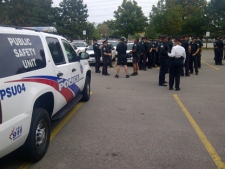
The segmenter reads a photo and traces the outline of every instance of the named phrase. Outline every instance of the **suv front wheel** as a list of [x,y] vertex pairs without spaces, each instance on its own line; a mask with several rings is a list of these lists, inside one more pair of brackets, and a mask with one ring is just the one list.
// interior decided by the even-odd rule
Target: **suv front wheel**
[[48,148],[50,139],[51,127],[51,123],[50,118],[48,113],[45,109],[39,108],[35,108],[33,112],[32,120],[31,122],[29,134],[25,143],[22,147],[22,152],[27,160],[34,162],[39,161],[45,154]]
[[86,101],[85,102],[89,100],[90,98],[90,78],[91,77],[87,76],[86,77],[84,88],[82,92],[82,96],[83,95],[82,101]]

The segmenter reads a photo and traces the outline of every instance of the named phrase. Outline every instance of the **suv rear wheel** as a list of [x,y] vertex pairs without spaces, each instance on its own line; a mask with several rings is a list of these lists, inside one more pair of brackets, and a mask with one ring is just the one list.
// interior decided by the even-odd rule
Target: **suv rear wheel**
[[51,127],[51,123],[50,118],[48,113],[45,109],[39,108],[35,108],[33,112],[32,120],[31,122],[29,134],[25,143],[22,147],[22,152],[27,160],[34,162],[39,161],[45,154],[48,148],[49,143],[50,139]]

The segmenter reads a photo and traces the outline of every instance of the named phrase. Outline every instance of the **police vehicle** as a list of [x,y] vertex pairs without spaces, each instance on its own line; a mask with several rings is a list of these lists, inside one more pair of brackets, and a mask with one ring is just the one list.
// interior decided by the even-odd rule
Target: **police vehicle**
[[80,53],[78,56],[68,41],[64,38],[58,35],[35,31],[24,28],[19,29],[17,28],[0,27],[0,56],[1,60],[0,65],[0,150],[0,158],[19,148],[19,150],[24,157],[33,162],[40,160],[45,154],[48,148],[49,144],[51,128],[51,120],[55,120],[60,118],[72,108],[79,100],[88,101],[90,97],[91,70],[87,60],[89,56],[87,53]]

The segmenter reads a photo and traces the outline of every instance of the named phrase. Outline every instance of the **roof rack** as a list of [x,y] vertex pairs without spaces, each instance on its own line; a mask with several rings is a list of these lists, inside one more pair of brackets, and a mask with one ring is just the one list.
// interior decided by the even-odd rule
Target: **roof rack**
[[58,34],[57,31],[58,30],[54,27],[46,27],[48,26],[44,27],[21,27],[17,26],[5,25],[1,25],[0,23],[0,27],[4,27],[8,28],[6,27],[10,28],[21,29],[22,30],[23,29],[28,30],[32,30],[38,32],[43,32],[53,34]]

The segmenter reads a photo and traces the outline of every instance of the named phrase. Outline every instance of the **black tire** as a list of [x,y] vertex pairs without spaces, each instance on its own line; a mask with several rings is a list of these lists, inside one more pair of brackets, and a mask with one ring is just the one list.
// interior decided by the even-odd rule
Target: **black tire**
[[90,97],[90,77],[88,76],[86,76],[85,84],[83,89],[82,94],[83,96],[82,101],[86,102],[89,101]]
[[24,156],[23,157],[32,162],[36,162],[40,160],[45,154],[48,148],[50,140],[51,127],[51,123],[50,118],[48,113],[45,109],[39,108],[37,108],[33,110],[33,113],[30,128],[29,134],[24,144],[21,148],[21,152]]

